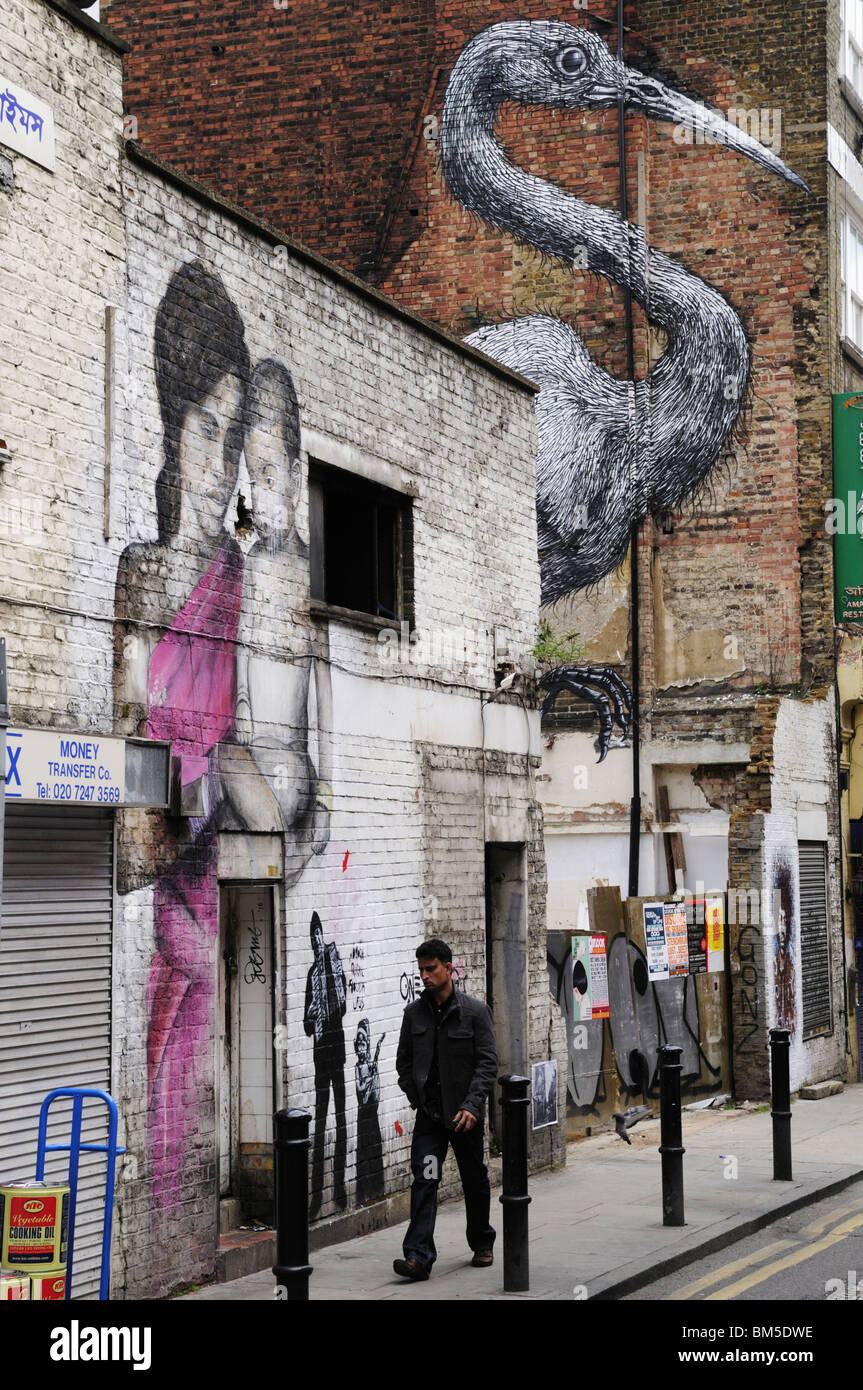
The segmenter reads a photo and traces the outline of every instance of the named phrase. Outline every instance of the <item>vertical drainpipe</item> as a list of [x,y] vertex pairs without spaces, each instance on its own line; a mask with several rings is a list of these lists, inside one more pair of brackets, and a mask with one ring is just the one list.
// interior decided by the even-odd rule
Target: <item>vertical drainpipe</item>
[[[632,671],[632,796],[630,810],[628,895],[637,898],[639,885],[641,809],[639,708],[640,698],[639,593],[638,558],[639,525],[636,521],[631,528],[630,543],[631,580],[630,587],[630,612]],[[624,221],[628,221],[626,172],[625,97],[622,88],[618,97],[619,211]],[[631,398],[634,403],[635,373],[632,297],[629,284],[623,284],[627,359],[627,377],[631,385]],[[624,0],[617,0],[617,57],[620,64],[624,62]],[[635,456],[638,469],[637,419],[635,425]],[[636,477],[637,493],[641,494],[641,479]]]

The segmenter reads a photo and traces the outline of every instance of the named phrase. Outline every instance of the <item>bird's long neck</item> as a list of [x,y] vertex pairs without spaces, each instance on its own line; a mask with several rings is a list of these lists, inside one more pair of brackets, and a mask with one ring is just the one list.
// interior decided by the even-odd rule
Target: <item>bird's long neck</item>
[[648,247],[642,228],[623,221],[616,212],[591,205],[510,162],[493,134],[499,104],[474,88],[469,64],[460,74],[458,64],[447,89],[440,140],[441,157],[447,184],[457,200],[480,217],[549,255],[627,286],[652,320],[673,338],[679,333],[689,287],[702,309],[706,297],[716,300],[716,311],[737,323],[737,317],[718,293],[671,258]]
[[732,308],[715,289],[690,273],[676,261],[647,246],[643,230],[623,220],[616,212],[593,206],[508,161],[493,133],[499,107],[470,62],[455,67],[446,95],[440,141],[443,170],[451,192],[465,207],[545,254],[627,286],[652,322],[667,332],[667,348],[635,392],[651,425],[638,452],[663,453],[662,467],[647,471],[642,509],[671,506],[696,487],[714,465],[740,411],[749,372],[749,353],[743,328]]
[[472,89],[467,66],[461,74],[457,65],[447,91],[440,138],[441,158],[446,181],[455,198],[486,221],[510,233],[544,253],[629,286],[640,303],[646,296],[647,247],[641,229],[623,222],[617,214],[587,203],[511,163],[493,134],[498,107],[481,92],[477,95]]

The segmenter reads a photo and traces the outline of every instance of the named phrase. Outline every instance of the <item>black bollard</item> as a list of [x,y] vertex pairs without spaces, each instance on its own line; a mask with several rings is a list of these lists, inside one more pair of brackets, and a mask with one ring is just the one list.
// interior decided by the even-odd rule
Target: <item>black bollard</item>
[[501,1108],[501,1137],[503,1192],[499,1199],[503,1207],[503,1236],[504,1292],[523,1292],[529,1290],[528,1206],[531,1200],[528,1194],[528,1137],[527,1120],[530,1101],[527,1095],[529,1078],[517,1075],[500,1077],[502,1093]]
[[792,1180],[790,1081],[790,1030],[778,1028],[770,1030],[773,1148],[774,1180]]
[[287,1289],[287,1301],[309,1301],[309,1277],[313,1268],[309,1265],[308,1210],[308,1164],[310,1113],[295,1109],[283,1109],[275,1115],[274,1165],[275,1175],[276,1264],[272,1267],[278,1286]]
[[660,1049],[661,1146],[663,1226],[684,1226],[683,1158],[681,1102],[680,1087],[682,1067],[680,1062],[681,1046],[663,1045]]

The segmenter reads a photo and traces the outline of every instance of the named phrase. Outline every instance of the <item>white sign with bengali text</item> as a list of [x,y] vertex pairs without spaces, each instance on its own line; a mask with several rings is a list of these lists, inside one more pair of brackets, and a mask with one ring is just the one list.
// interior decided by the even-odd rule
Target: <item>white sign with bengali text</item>
[[52,172],[56,168],[55,149],[54,120],[51,109],[41,100],[6,79],[0,69],[0,144],[23,155]]
[[95,735],[43,730],[25,730],[9,728],[6,735],[6,769],[5,794],[7,802],[57,802],[71,804],[116,805],[123,803],[125,789],[125,740]]

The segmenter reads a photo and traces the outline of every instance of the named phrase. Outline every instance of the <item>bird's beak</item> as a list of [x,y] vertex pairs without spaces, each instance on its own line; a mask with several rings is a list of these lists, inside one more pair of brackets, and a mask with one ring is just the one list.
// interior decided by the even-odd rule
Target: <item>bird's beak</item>
[[655,79],[630,68],[624,68],[624,93],[626,104],[656,119],[669,121],[686,131],[688,143],[699,134],[711,143],[724,145],[745,155],[766,169],[809,193],[808,185],[784,163],[772,150],[723,115],[721,111],[676,92]]

